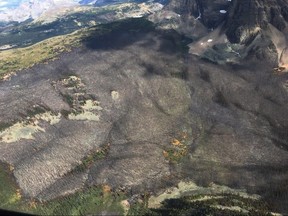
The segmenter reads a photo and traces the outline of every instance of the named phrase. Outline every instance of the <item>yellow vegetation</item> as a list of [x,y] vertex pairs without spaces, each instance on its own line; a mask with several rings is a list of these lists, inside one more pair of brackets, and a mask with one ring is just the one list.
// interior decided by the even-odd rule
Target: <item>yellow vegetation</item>
[[8,203],[11,204],[18,202],[21,198],[22,197],[20,191],[20,189],[17,189],[15,193],[16,194],[14,194],[9,198]]
[[29,202],[29,207],[33,209],[36,209],[37,205],[36,201],[34,199]]
[[21,193],[20,189],[17,189],[16,192],[16,196],[18,200],[20,200],[22,196]]
[[104,197],[109,195],[109,193],[110,195],[112,190],[111,187],[108,185],[103,185],[102,188],[103,193]]
[[177,146],[179,146],[183,144],[177,139],[173,139],[172,141],[172,145]]
[[10,164],[9,166],[9,170],[11,173],[14,169],[14,166]]
[[172,147],[169,147],[164,150],[163,151],[162,153],[165,159],[171,162],[178,162],[184,157],[188,154],[188,133],[186,130],[178,133],[176,137],[171,140],[171,143]]
[[166,159],[167,157],[168,159],[169,155],[167,151],[163,150],[163,155]]

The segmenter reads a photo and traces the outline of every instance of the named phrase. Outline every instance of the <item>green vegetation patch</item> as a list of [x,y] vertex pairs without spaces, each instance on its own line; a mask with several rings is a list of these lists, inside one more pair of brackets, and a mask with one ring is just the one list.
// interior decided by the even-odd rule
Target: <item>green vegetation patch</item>
[[27,116],[30,117],[36,116],[37,114],[41,114],[46,112],[49,110],[39,105],[34,105],[33,108],[28,110],[27,112]]
[[69,34],[52,37],[27,47],[20,48],[16,48],[7,50],[0,51],[0,79],[4,79],[8,78],[10,74],[19,70],[30,68],[36,64],[42,63],[46,63],[50,60],[54,60],[62,53],[71,51],[73,48],[81,46],[83,43],[89,48],[94,48],[96,46],[104,42],[101,39],[109,40],[109,35],[111,40],[105,43],[110,42],[114,40],[116,35],[120,32],[135,32],[151,30],[153,26],[152,22],[149,21],[144,18],[129,18],[131,19],[122,20],[113,22],[106,24],[97,25],[96,27],[87,28],[83,28],[74,32]]
[[1,132],[13,125],[13,123],[4,122],[0,122],[0,132]]
[[86,157],[85,156],[81,162],[81,164],[75,167],[74,171],[84,171],[90,167],[95,161],[100,160],[106,158],[109,153],[110,148],[110,144],[109,143],[105,145],[104,145],[100,148],[95,149],[97,150],[91,151]]
[[71,48],[76,47],[80,45],[80,39],[85,34],[86,30],[79,30],[70,34],[53,37],[28,47],[22,48],[17,48],[8,50],[0,51],[0,78],[5,79],[6,77],[5,75],[15,72],[19,70],[24,69],[31,67],[36,64],[40,63],[44,63],[48,61],[48,60],[52,60],[56,58],[59,54],[63,52],[67,52],[71,50]]
[[188,153],[189,137],[189,133],[185,131],[181,131],[176,137],[171,140],[171,145],[163,150],[163,155],[165,158],[167,160],[172,163],[179,163]]
[[124,199],[124,194],[116,194],[106,190],[107,186],[99,187],[94,187],[88,188],[82,191],[79,191],[72,195],[50,201],[46,203],[39,203],[35,202],[33,209],[30,213],[34,213],[38,215],[98,215],[102,212],[107,212],[108,215],[123,215],[123,209],[120,201]]
[[11,173],[13,167],[9,167],[8,165],[0,164],[0,209],[5,209],[20,212],[24,212],[39,215],[98,215],[102,212],[106,212],[110,215],[111,214],[118,214],[123,215],[123,208],[120,202],[125,199],[125,193],[114,193],[109,186],[105,185],[96,187],[90,187],[79,191],[71,195],[66,196],[55,199],[44,203],[41,203],[35,200],[26,199],[22,197],[21,191],[17,186],[15,182]]
[[148,202],[150,194],[146,193],[144,193],[141,198],[136,202],[132,204],[129,210],[127,215],[140,216],[147,215],[152,216],[157,215],[159,214],[155,212],[148,208]]
[[13,167],[6,164],[0,163],[0,209],[6,209],[11,210],[24,211],[23,206],[22,208],[21,194],[19,188],[18,188],[14,179],[11,173],[13,169]]
[[[21,212],[25,212],[38,215],[98,215],[102,214],[111,215],[122,215],[125,213],[121,200],[128,202],[126,192],[118,190],[114,191],[107,185],[88,187],[73,194],[42,203],[38,201],[26,199],[22,197],[21,192],[17,186],[11,174],[13,167],[4,164],[0,164],[0,208]],[[129,201],[129,206],[128,215],[138,215],[136,216],[149,215],[166,216],[183,215],[204,216],[202,215],[241,216],[248,215],[259,216],[272,215],[271,211],[268,206],[263,200],[259,199],[241,196],[240,194],[221,193],[211,194],[200,194],[183,196],[179,198],[173,198],[164,200],[159,208],[148,208],[148,202],[151,194],[147,192],[143,194],[135,200]],[[92,160],[105,157],[106,149],[91,157],[87,156],[83,162],[88,167]]]

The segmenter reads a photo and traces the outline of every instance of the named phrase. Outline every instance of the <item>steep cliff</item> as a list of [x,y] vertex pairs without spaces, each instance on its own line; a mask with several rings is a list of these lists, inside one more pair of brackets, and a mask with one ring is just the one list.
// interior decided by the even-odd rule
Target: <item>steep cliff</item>
[[[288,43],[287,42],[288,0],[215,0],[205,0],[201,1],[197,0],[172,0],[167,7],[168,10],[172,10],[181,15],[184,23],[187,16],[193,16],[196,21],[200,22],[211,32],[218,28],[217,38],[222,38],[218,44],[223,44],[215,49],[216,42],[210,43],[204,48],[209,51],[205,56],[209,56],[210,60],[219,62],[219,58],[223,59],[227,59],[227,53],[223,56],[220,52],[227,52],[219,48],[228,41],[229,48],[233,44],[238,44],[238,47],[234,47],[233,52],[243,59],[251,59],[265,61],[270,65],[277,66],[287,68],[287,63],[285,55]],[[203,50],[203,45],[206,42],[202,40],[198,48],[194,43],[193,53],[199,54],[199,47]],[[214,40],[215,35],[210,34],[207,38]]]
[[287,27],[286,23],[288,20],[288,0],[243,0],[239,1],[235,0],[229,9],[229,15],[226,21],[226,25],[227,29],[226,33],[230,41],[233,42],[238,43],[243,41],[243,39],[247,38],[247,34],[248,32],[248,37],[260,28],[266,30],[270,23],[280,31],[282,31]]

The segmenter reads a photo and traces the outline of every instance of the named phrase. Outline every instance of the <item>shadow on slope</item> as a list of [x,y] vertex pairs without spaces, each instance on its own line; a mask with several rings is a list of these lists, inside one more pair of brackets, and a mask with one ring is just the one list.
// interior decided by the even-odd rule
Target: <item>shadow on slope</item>
[[83,40],[84,45],[89,49],[98,49],[102,50],[117,49],[121,49],[134,43],[142,38],[149,32],[150,32],[154,29],[153,23],[145,19],[141,18],[133,18],[114,22],[97,26],[97,29],[89,36]]
[[189,49],[188,50],[187,44],[191,43],[191,39],[188,38],[180,34],[173,30],[157,30],[153,23],[144,18],[131,18],[127,19],[99,25],[87,38],[83,39],[83,43],[88,49],[99,50],[107,50],[112,49],[119,50],[124,48],[137,42],[146,41],[146,43],[141,43],[141,46],[146,47],[156,45],[152,37],[147,42],[147,39],[151,33],[156,33],[155,37],[161,37],[161,42],[159,45],[159,52],[167,53],[172,55],[180,51],[182,53],[188,53]]

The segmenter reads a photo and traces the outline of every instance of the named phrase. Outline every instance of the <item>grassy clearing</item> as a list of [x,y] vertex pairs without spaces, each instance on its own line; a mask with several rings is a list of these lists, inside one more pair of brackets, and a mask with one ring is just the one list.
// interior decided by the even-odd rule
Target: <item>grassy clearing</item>
[[25,211],[22,205],[21,199],[21,195],[20,191],[12,177],[10,169],[14,169],[5,164],[0,164],[0,209],[5,209],[19,211]]
[[101,187],[92,187],[82,191],[76,192],[75,194],[62,198],[56,199],[47,203],[39,204],[41,203],[35,203],[32,211],[30,212],[39,215],[98,215],[102,212],[107,212],[109,215],[117,213],[119,215],[123,215],[123,208],[120,201],[124,199],[124,194],[116,195],[110,191],[109,187],[105,185]]
[[12,49],[8,50],[0,51],[0,77],[5,78],[6,73],[11,73],[21,69],[25,69],[33,66],[38,63],[43,63],[49,60],[55,59],[60,53],[70,51],[74,47],[80,46],[80,41],[83,36],[85,36],[86,30],[79,30],[70,34],[53,37],[28,47]]
[[81,45],[81,41],[86,37],[91,34],[91,32],[95,31],[95,28],[86,29],[88,28],[84,28],[73,32],[73,33],[54,37],[47,39],[35,44],[28,47],[11,49],[7,50],[0,51],[0,78],[5,78],[5,75],[15,72],[19,70],[30,68],[36,64],[41,63],[46,63],[50,60],[54,60],[62,53],[71,51],[72,49]]
[[[96,186],[88,188],[86,188],[68,196],[58,198],[47,202],[41,203],[35,200],[26,199],[22,197],[21,190],[18,188],[16,183],[13,179],[11,172],[14,168],[0,163],[0,209],[5,209],[20,212],[24,212],[39,215],[97,215],[103,212],[107,212],[108,215],[112,214],[123,215],[124,213],[123,207],[120,202],[126,198],[124,192],[112,192],[111,188],[107,185]],[[84,158],[83,163],[79,169],[85,169],[95,160],[101,159],[106,156],[109,146],[104,146],[102,149]]]
[[56,59],[62,53],[71,51],[74,47],[79,47],[84,44],[84,45],[88,46],[95,43],[98,40],[114,33],[129,31],[140,31],[144,29],[151,29],[151,22],[141,18],[130,19],[117,21],[106,24],[99,25],[95,27],[81,29],[69,34],[57,36],[47,39],[35,44],[28,47],[11,49],[7,50],[0,51],[0,79],[7,79],[13,73],[19,70],[26,69],[40,63],[48,63],[48,61]]
[[121,202],[125,197],[124,193],[113,193],[109,186],[105,185],[96,187],[92,187],[79,191],[74,194],[53,200],[48,202],[42,203],[32,200],[28,200],[22,197],[21,192],[18,188],[11,175],[11,171],[9,170],[9,166],[0,164],[0,209],[14,210],[13,211],[30,213],[38,215],[97,215],[104,211],[112,214],[116,214],[123,215],[123,208]]

